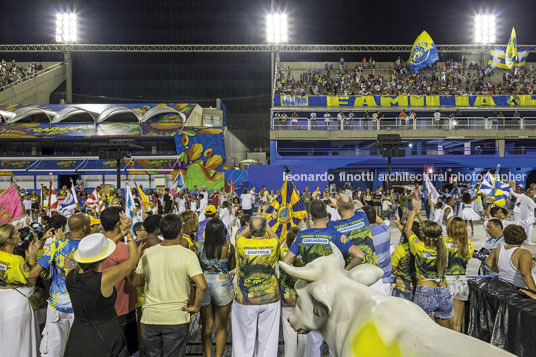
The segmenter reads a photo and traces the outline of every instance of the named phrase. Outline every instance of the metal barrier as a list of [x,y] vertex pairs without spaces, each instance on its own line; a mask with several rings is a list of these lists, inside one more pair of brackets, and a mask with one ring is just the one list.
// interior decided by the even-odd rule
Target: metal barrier
[[536,129],[536,117],[525,117],[521,119],[522,127],[524,129]]
[[18,84],[37,77],[48,72],[56,69],[60,67],[65,63],[61,62],[60,62],[36,72],[30,75],[28,75],[20,80],[17,80],[9,84],[2,87],[0,87],[0,92],[4,91]]
[[490,117],[486,118],[482,117],[441,117],[437,119],[433,117],[419,117],[415,119],[395,117],[384,117],[380,119],[348,117],[341,119],[334,117],[324,118],[326,117],[308,118],[303,117],[295,118],[273,117],[271,126],[273,130],[386,130],[494,130],[511,129],[515,130],[532,129],[536,129],[536,117],[526,117],[522,118],[518,117]]

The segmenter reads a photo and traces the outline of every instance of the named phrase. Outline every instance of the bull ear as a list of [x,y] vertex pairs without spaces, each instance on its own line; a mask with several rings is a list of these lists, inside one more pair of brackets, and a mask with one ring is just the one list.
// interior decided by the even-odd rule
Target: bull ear
[[372,285],[382,278],[384,274],[383,270],[380,268],[371,264],[360,264],[352,269],[347,273],[350,278],[355,281],[368,286]]
[[279,264],[280,268],[282,269],[291,276],[297,279],[301,279],[310,282],[315,281],[322,273],[321,266],[309,263],[304,267],[296,267],[292,266],[280,261]]
[[331,299],[326,291],[323,286],[318,285],[311,289],[311,295],[314,301],[314,305],[313,312],[315,316],[323,318],[327,318],[331,311],[332,307]]

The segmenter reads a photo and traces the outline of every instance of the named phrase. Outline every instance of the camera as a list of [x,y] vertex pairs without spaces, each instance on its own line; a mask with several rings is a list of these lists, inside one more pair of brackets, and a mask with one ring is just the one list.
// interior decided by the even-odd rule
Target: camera
[[482,261],[485,261],[487,257],[491,254],[491,251],[483,247],[479,250],[474,252],[473,257]]

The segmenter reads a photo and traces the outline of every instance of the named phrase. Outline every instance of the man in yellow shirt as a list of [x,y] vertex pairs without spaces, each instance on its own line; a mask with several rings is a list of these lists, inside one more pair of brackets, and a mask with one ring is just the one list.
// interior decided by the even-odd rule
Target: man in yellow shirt
[[275,271],[275,266],[279,258],[279,239],[269,226],[264,217],[256,216],[251,218],[249,225],[236,240],[236,247],[238,271],[237,275],[238,280],[235,300],[232,307],[233,347],[233,356],[238,357],[251,356],[255,355],[269,357],[277,357],[278,351],[279,326],[281,306],[278,280]]
[[[162,356],[165,350],[167,356],[185,356],[189,328],[190,316],[199,311],[207,286],[197,256],[190,250],[180,245],[182,234],[182,221],[176,214],[168,214],[162,218],[159,225],[160,231],[164,239],[162,243],[145,250],[136,269],[136,273],[133,278],[132,285],[145,287],[145,298],[142,309],[143,313],[141,321],[143,333],[145,356]],[[195,300],[192,305],[188,305],[190,293],[190,279],[196,284]]]

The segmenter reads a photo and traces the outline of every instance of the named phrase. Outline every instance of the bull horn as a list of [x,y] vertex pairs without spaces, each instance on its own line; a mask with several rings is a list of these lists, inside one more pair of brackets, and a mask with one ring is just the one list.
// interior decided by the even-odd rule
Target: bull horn
[[303,267],[296,267],[285,263],[280,260],[279,265],[286,273],[297,279],[301,279],[309,282],[313,282],[321,275],[322,271],[321,267],[317,265],[310,265]]
[[341,268],[342,269],[344,269],[345,262],[344,257],[336,245],[332,242],[328,243],[330,244],[332,250],[332,254],[330,255],[334,260]]

